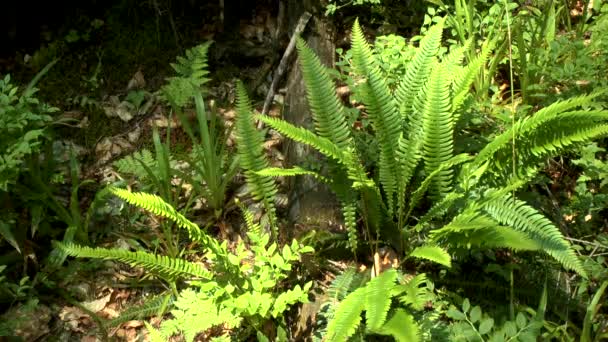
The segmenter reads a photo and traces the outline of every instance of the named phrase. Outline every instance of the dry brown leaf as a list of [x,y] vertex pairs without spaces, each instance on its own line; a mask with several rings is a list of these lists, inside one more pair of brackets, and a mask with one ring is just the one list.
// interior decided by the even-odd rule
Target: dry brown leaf
[[96,313],[102,310],[107,304],[110,300],[112,293],[109,293],[109,294],[101,298],[94,300],[80,303],[83,305],[83,306],[91,311]]
[[140,89],[145,87],[146,83],[143,73],[139,69],[133,76],[129,82],[127,87],[127,91],[133,89]]

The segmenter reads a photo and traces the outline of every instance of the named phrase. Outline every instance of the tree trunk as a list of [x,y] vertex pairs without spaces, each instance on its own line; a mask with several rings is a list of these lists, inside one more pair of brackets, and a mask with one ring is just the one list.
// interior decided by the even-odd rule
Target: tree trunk
[[[329,191],[328,187],[308,176],[302,176],[291,180],[290,187],[290,202],[289,217],[290,221],[305,228],[326,229],[337,226],[341,220],[340,210],[334,195]],[[312,14],[309,24],[302,36],[327,67],[334,67],[335,60],[334,32],[331,21],[323,15],[323,5],[320,0],[287,0],[287,17],[290,35],[304,10]],[[306,91],[299,63],[294,59],[293,67],[288,75],[286,106],[284,112],[284,119],[297,126],[302,126],[312,130],[313,123],[306,95]],[[288,140],[285,146],[286,160],[290,166],[298,165],[304,166],[312,164],[323,165],[321,156],[311,148]]]

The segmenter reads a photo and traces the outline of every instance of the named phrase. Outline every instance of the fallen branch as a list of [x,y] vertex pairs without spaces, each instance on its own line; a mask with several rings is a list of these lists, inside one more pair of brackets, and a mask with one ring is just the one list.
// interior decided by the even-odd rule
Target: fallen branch
[[[272,81],[263,106],[262,115],[267,115],[273,100],[275,94],[275,90],[279,81],[283,75],[287,66],[289,58],[294,50],[296,42],[296,39],[303,31],[311,17],[310,13],[305,11],[300,17],[298,22],[291,37],[290,41],[282,57],[276,72],[274,76]],[[258,128],[262,128],[264,123],[260,122],[258,124]]]

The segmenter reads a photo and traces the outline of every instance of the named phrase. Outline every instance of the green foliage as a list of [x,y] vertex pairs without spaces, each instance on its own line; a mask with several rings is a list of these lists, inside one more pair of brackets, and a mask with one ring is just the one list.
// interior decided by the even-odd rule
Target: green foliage
[[[424,283],[424,275],[420,275],[414,278],[407,279],[403,277],[396,271],[392,269],[384,272],[346,295],[345,293],[351,289],[355,273],[351,270],[336,278],[328,291],[331,299],[325,304],[330,306],[329,313],[324,314],[329,318],[324,339],[334,341],[346,341],[356,333],[358,329],[364,329],[365,334],[391,335],[396,341],[416,341],[420,340],[419,324],[415,321],[412,310],[421,310],[423,305],[417,305],[409,299],[419,297],[428,299],[429,290],[418,286]],[[402,303],[396,308],[392,308],[394,299]],[[361,324],[361,315],[365,311],[365,322]]]
[[201,87],[210,80],[207,78],[208,72],[207,68],[208,50],[212,42],[206,42],[185,51],[185,56],[177,56],[177,63],[170,64],[179,76],[169,78],[169,83],[162,88],[161,92],[165,99],[175,107],[184,107],[189,104],[193,96],[201,92]]
[[[462,66],[464,49],[456,50],[441,61],[438,57],[443,21],[438,22],[421,42],[411,62],[407,64],[404,79],[392,95],[357,22],[353,28],[353,64],[362,81],[357,90],[364,102],[379,146],[380,156],[377,167],[377,180],[370,179],[360,164],[356,148],[345,129],[345,111],[335,95],[328,92],[332,85],[330,79],[303,43],[299,44],[300,56],[317,134],[277,119],[259,116],[260,120],[293,140],[312,146],[339,166],[333,169],[331,181],[337,183],[347,178],[350,184],[332,187],[341,199],[341,190],[351,188],[360,191],[364,222],[387,240],[392,226],[406,234],[416,230],[430,232],[433,242],[441,245],[503,247],[519,250],[545,250],[565,267],[586,275],[580,261],[556,227],[529,205],[505,196],[525,184],[537,169],[538,162],[574,144],[602,136],[608,132],[602,123],[607,114],[602,110],[584,111],[576,108],[596,98],[595,94],[554,103],[531,116],[520,119],[511,129],[499,135],[473,158],[465,155],[454,155],[455,123],[467,108],[467,92],[488,54],[486,49],[469,64]],[[425,195],[436,203],[412,228],[412,214]],[[513,160],[511,140],[515,137],[517,146],[517,174],[512,174],[509,162]],[[449,211],[453,216],[452,222],[442,227],[442,217]],[[261,142],[256,140],[249,147],[259,148]],[[454,169],[462,164],[459,176]],[[570,124],[575,119],[583,126]],[[402,243],[392,240],[393,245]]]
[[325,11],[326,16],[334,15],[336,11],[341,9],[347,6],[356,5],[354,6],[367,5],[371,5],[380,4],[382,0],[347,0],[349,1],[341,0],[331,0],[326,4]]
[[20,173],[27,158],[40,152],[44,139],[46,126],[53,120],[50,114],[58,110],[40,101],[34,97],[37,90],[33,86],[27,88],[19,94],[19,88],[11,83],[10,75],[6,75],[4,79],[0,79],[0,133],[2,137],[0,141],[0,175],[0,191],[7,191],[9,186],[16,183]]
[[[134,252],[118,249],[91,248],[56,242],[56,246],[68,255],[80,257],[116,260],[135,266],[141,266],[168,282],[174,291],[175,298],[161,297],[152,300],[133,310],[128,311],[125,316],[110,323],[115,324],[131,317],[140,317],[163,312],[165,307],[171,307],[172,318],[163,322],[157,336],[167,337],[183,333],[188,341],[194,340],[195,336],[215,326],[224,325],[232,327],[239,327],[244,319],[251,323],[248,328],[259,329],[266,320],[279,318],[291,305],[307,301],[309,291],[312,285],[311,281],[303,286],[297,285],[285,291],[276,291],[281,281],[285,280],[291,271],[293,263],[299,260],[301,255],[313,251],[311,247],[303,246],[294,240],[281,248],[275,243],[269,243],[270,236],[266,234],[253,222],[251,213],[244,212],[248,229],[249,247],[241,239],[233,252],[229,252],[226,245],[206,235],[194,224],[157,196],[143,193],[132,193],[126,190],[111,188],[111,192],[128,202],[168,219],[188,230],[192,239],[199,242],[206,251],[207,266],[183,259],[169,257],[141,251]],[[176,285],[178,279],[187,280],[190,286],[178,292]]]
[[[257,172],[269,167],[269,163],[264,154],[263,145],[264,138],[256,129],[253,119],[253,111],[245,87],[240,81],[237,85],[237,97],[236,135],[237,149],[240,160],[240,165],[244,171],[249,190],[254,200],[262,202],[266,210],[270,222],[270,226],[276,229],[276,209],[274,203],[274,198],[277,192],[277,186],[271,176],[258,173]],[[276,236],[279,232],[275,231],[272,233]]]
[[542,311],[532,317],[524,312],[518,312],[516,316],[513,320],[509,320],[499,326],[495,320],[486,313],[483,312],[480,306],[471,307],[469,300],[465,299],[462,303],[461,310],[455,307],[450,308],[445,314],[456,322],[451,327],[452,341],[491,341],[495,342],[506,341],[537,341],[543,327],[543,320]]

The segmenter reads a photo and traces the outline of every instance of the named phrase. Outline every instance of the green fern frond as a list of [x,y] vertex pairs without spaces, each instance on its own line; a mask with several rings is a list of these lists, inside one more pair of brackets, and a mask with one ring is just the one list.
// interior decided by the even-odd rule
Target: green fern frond
[[283,120],[267,116],[259,115],[255,117],[258,119],[287,137],[297,142],[308,145],[316,149],[323,154],[340,162],[343,162],[343,150],[329,139],[319,136],[303,127],[297,127]]
[[490,55],[490,53],[494,47],[492,44],[484,44],[481,53],[472,59],[468,64],[468,65],[459,70],[450,70],[455,73],[453,86],[452,87],[452,96],[451,107],[455,117],[456,122],[460,116],[461,108],[467,97],[470,97],[470,87],[474,80],[481,71]]
[[395,147],[398,143],[402,128],[402,122],[395,99],[391,95],[389,88],[381,73],[376,61],[373,57],[371,49],[367,42],[357,19],[353,25],[352,44],[353,61],[355,68],[361,76],[366,77],[366,82],[361,85],[361,95],[365,104],[378,141],[380,151],[379,172],[379,179],[386,196],[388,207],[389,217],[394,211],[394,197],[398,189],[400,170],[394,154]]
[[210,80],[207,76],[208,74],[208,49],[212,42],[206,42],[185,51],[185,56],[177,56],[177,63],[171,63],[171,65],[178,75],[177,77],[169,78],[169,83],[162,87],[161,91],[163,95],[170,103],[179,107],[183,107],[189,103],[196,92],[200,93],[202,86]]
[[392,316],[378,331],[379,334],[392,336],[397,342],[416,342],[420,341],[419,332],[419,328],[414,319],[414,317],[402,309],[398,309]]
[[292,168],[287,169],[283,168],[272,168],[274,167],[266,168],[256,172],[258,175],[271,177],[275,178],[276,177],[293,177],[297,176],[306,175],[312,176],[316,179],[328,183],[331,181],[326,178],[320,175],[319,173],[302,168],[297,166]]
[[166,294],[162,295],[159,295],[146,300],[143,304],[129,308],[120,314],[120,316],[108,321],[107,326],[112,327],[117,326],[128,321],[135,320],[142,320],[152,316],[161,314],[166,309],[171,307],[172,303],[171,294]]
[[338,342],[345,341],[356,332],[356,330],[361,320],[361,313],[363,312],[365,305],[365,299],[366,287],[361,287],[348,295],[339,305],[335,312],[335,316],[328,324],[326,338],[329,341],[336,341]]
[[118,249],[92,248],[84,246],[80,246],[70,243],[53,242],[55,246],[65,252],[67,255],[82,258],[91,258],[122,261],[133,266],[140,266],[151,272],[155,273],[169,281],[177,279],[179,277],[195,277],[205,279],[212,279],[213,274],[202,266],[185,260],[172,258],[140,251],[134,252]]
[[166,338],[161,332],[156,329],[149,323],[145,321],[144,322],[145,326],[148,331],[149,335],[150,338],[152,342],[166,342]]
[[416,231],[421,231],[430,221],[440,217],[446,213],[456,202],[464,197],[464,195],[460,193],[452,192],[440,201],[434,204],[419,220],[413,229]]
[[404,294],[399,297],[399,301],[403,304],[409,306],[415,310],[422,310],[426,302],[432,298],[432,293],[428,289],[429,280],[426,275],[426,274],[422,273],[418,274],[403,284],[398,286],[397,290]]
[[243,214],[248,232],[257,236],[258,236],[263,233],[262,232],[262,228],[259,224],[255,222],[254,218],[254,214],[246,207],[239,202],[237,202],[237,204],[240,208]]
[[119,173],[124,174],[132,175],[139,179],[146,179],[148,176],[147,172],[141,164],[142,163],[146,165],[151,169],[156,169],[157,163],[154,157],[150,151],[146,149],[142,149],[141,151],[137,151],[130,155],[118,160],[113,163]]
[[431,66],[435,61],[440,48],[444,21],[446,20],[442,20],[430,28],[423,39],[422,39],[415,55],[411,62],[409,63],[404,77],[399,84],[395,95],[397,100],[400,105],[400,112],[403,117],[409,120],[412,118],[414,100],[418,94],[423,88],[432,70]]
[[342,213],[344,218],[344,222],[345,228],[347,232],[349,245],[353,253],[356,253],[358,245],[358,235],[356,217],[357,206],[355,202],[351,203],[342,203]]
[[[423,138],[425,169],[428,175],[430,174],[441,166],[441,164],[448,162],[453,155],[453,128],[454,124],[450,107],[450,98],[449,83],[447,79],[445,67],[437,63],[433,65],[433,70],[425,89],[425,99],[422,111],[423,125]],[[434,179],[431,187],[433,196],[437,198],[442,198],[451,191],[453,174],[452,168],[444,168]]]
[[210,80],[205,77],[208,75],[207,66],[208,68],[207,60],[208,50],[212,42],[206,42],[185,51],[185,57],[179,56],[177,58],[177,63],[171,63],[172,68],[182,77],[185,77],[198,80],[200,85]]
[[187,230],[191,239],[195,241],[203,240],[207,242],[210,240],[200,229],[197,225],[193,223],[185,217],[174,208],[158,196],[145,193],[134,193],[124,189],[111,187],[109,191],[126,202],[151,212],[157,215],[168,219],[176,223],[179,227]]
[[254,200],[263,202],[270,220],[271,226],[275,231],[275,237],[277,233],[275,225],[276,219],[276,209],[274,203],[274,199],[278,190],[275,182],[272,177],[257,174],[258,171],[268,168],[269,164],[264,154],[263,145],[263,136],[257,130],[254,123],[252,107],[244,85],[239,81],[237,84],[237,105],[236,134],[237,148],[241,166],[245,171],[245,176]]
[[489,171],[501,178],[505,178],[505,166],[512,162],[511,141],[515,135],[517,143],[518,171],[523,174],[528,173],[528,167],[534,167],[535,162],[542,158],[550,157],[570,146],[607,135],[607,128],[605,123],[608,118],[608,111],[602,110],[587,111],[571,110],[578,107],[592,104],[592,100],[602,93],[598,92],[589,95],[581,96],[557,102],[540,110],[531,117],[521,119],[506,131],[496,137],[482,149],[475,159],[477,166],[490,161]]
[[563,237],[558,228],[539,212],[522,201],[515,199],[510,195],[506,195],[499,199],[485,204],[484,208],[488,214],[497,221],[503,224],[509,225],[515,229],[525,233],[534,241],[539,244],[544,251],[562,264],[565,268],[573,270],[585,277],[587,276],[581,262],[574,251],[569,244]]
[[449,253],[443,249],[437,246],[429,245],[426,245],[415,248],[409,255],[411,257],[421,258],[435,262],[448,267],[451,267],[451,257]]
[[382,273],[377,277],[368,282],[365,287],[366,291],[365,296],[365,308],[366,328],[372,331],[377,331],[385,322],[391,303],[391,297],[387,295],[387,290],[395,286],[397,278],[397,273],[393,268]]
[[426,177],[420,185],[410,196],[409,206],[409,210],[405,217],[407,218],[418,204],[423,197],[434,178],[436,176],[441,172],[446,169],[464,163],[473,159],[473,157],[466,154],[460,154],[453,157],[446,163],[441,164],[439,167]]
[[326,67],[323,66],[318,58],[300,37],[297,41],[298,54],[300,62],[308,96],[308,100],[315,125],[315,129],[318,135],[331,141],[340,148],[345,148],[353,145],[351,134],[346,118],[345,109],[340,100],[336,94],[335,86],[328,73]]

